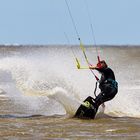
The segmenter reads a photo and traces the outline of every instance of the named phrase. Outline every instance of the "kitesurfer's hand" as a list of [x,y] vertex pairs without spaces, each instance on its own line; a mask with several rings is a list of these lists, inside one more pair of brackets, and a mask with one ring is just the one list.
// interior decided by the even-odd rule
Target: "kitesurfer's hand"
[[90,64],[89,69],[95,69],[96,67],[91,65]]

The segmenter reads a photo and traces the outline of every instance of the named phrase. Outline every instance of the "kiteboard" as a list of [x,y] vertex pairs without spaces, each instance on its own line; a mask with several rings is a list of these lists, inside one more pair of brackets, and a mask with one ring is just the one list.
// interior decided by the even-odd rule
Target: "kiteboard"
[[96,114],[98,110],[98,107],[95,102],[95,99],[90,96],[89,96],[83,101],[83,105],[82,103],[79,108],[77,110],[74,117],[84,119],[94,119]]

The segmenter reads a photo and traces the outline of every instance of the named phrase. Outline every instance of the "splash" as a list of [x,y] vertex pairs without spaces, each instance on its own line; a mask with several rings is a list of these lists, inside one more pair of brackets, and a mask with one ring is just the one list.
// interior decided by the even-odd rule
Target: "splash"
[[[13,51],[6,50],[4,55],[0,54],[1,55],[0,64],[0,88],[2,92],[5,92],[5,94],[9,99],[13,101],[12,110],[10,107],[10,111],[23,113],[40,114],[50,115],[57,114],[63,114],[67,113],[73,115],[75,111],[81,102],[88,96],[94,96],[95,80],[90,71],[86,70],[80,70],[76,69],[75,63],[70,48],[55,46],[57,47],[42,47],[38,48],[34,47],[30,48],[21,48]],[[123,116],[138,117],[140,116],[139,103],[140,96],[139,95],[139,83],[140,75],[136,71],[136,69],[139,69],[138,58],[136,59],[131,57],[132,53],[129,54],[129,48],[125,49],[115,48],[116,50],[113,48],[101,48],[99,51],[102,59],[106,58],[108,63],[114,70],[116,74],[116,78],[119,84],[119,91],[115,98],[111,101],[106,103],[105,113],[110,115],[117,116]],[[86,49],[89,59],[96,63],[96,52],[94,48],[92,50],[90,48]],[[78,56],[81,61],[81,65],[86,65],[82,56],[82,55],[76,47],[74,50]],[[133,67],[129,68],[129,72],[127,67],[128,61],[133,63]],[[134,54],[139,51],[137,50],[133,52],[133,56]],[[117,49],[118,53],[115,53]],[[99,92],[97,90],[97,95]],[[136,55],[137,57],[140,55]],[[108,58],[112,58],[111,60]]]
[[77,110],[81,104],[81,102],[73,96],[67,93],[68,92],[60,87],[57,87],[53,89],[51,93],[51,94],[48,95],[48,97],[57,101],[61,104],[62,104],[65,109],[67,113],[68,114],[72,116],[74,116]]

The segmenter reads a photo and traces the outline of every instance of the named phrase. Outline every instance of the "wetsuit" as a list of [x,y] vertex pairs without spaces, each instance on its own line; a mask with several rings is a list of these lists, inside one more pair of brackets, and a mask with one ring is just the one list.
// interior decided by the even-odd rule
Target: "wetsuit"
[[84,100],[84,104],[81,104],[79,108],[77,110],[75,114],[75,117],[81,118],[85,118],[94,119],[96,114],[98,110],[98,107],[103,103],[114,98],[115,94],[116,95],[118,91],[118,85],[116,81],[115,80],[114,72],[109,68],[102,69],[96,68],[94,68],[98,71],[102,73],[101,78],[99,82],[99,87],[101,90],[101,91],[97,97],[95,99],[90,96],[89,96]]
[[98,70],[102,75],[101,74],[101,79],[99,81],[99,87],[101,91],[97,97],[95,98],[95,102],[97,106],[99,106],[103,103],[114,98],[115,94],[116,95],[118,91],[118,84],[115,80],[115,76],[113,71],[109,68],[108,67],[103,69],[96,68],[97,72]]

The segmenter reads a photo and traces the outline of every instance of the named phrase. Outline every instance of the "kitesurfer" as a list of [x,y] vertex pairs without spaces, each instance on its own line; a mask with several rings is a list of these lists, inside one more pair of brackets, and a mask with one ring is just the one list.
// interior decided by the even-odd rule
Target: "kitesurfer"
[[114,98],[118,91],[118,83],[116,82],[114,73],[112,69],[108,67],[108,66],[104,60],[103,60],[99,62],[98,62],[96,66],[97,67],[91,66],[89,66],[90,69],[94,69],[98,71],[100,74],[101,72],[101,77],[99,81],[99,87],[101,91],[99,94],[100,95],[97,95],[95,99],[95,103],[98,107],[102,104],[104,107],[104,102],[108,101]]

